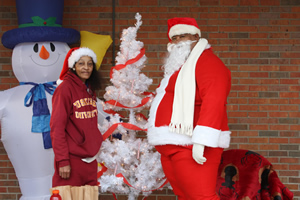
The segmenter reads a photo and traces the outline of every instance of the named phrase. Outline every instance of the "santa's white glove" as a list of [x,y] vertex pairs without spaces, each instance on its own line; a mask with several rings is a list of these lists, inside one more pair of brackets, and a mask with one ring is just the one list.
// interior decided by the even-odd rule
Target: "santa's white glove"
[[204,152],[204,148],[205,146],[201,144],[195,144],[197,143],[193,144],[192,155],[194,160],[199,164],[204,164],[202,163],[206,162],[206,158],[204,156],[203,158]]

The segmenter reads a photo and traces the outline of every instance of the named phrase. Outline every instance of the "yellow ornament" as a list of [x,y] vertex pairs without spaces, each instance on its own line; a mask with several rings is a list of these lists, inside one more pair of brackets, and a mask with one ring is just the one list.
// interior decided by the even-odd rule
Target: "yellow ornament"
[[111,36],[109,35],[102,35],[93,33],[86,31],[80,31],[81,38],[80,47],[86,47],[91,49],[92,50],[93,50],[97,57],[96,69],[98,70],[99,69],[106,52],[112,42]]

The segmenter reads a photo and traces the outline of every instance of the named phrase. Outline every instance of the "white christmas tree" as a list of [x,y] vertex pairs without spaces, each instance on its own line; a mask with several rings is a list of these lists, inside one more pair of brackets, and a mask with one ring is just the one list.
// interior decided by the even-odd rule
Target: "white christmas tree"
[[[141,73],[141,69],[145,67],[146,56],[144,54],[144,45],[141,41],[136,41],[137,32],[142,24],[141,16],[138,12],[135,17],[137,21],[134,27],[130,27],[123,30],[121,39],[120,50],[116,56],[117,65],[112,69],[111,78],[112,86],[107,86],[105,96],[106,102],[103,107],[107,110],[121,111],[120,110],[129,111],[129,117],[121,119],[118,113],[111,115],[109,120],[104,122],[100,129],[101,133],[108,133],[110,135],[118,133],[121,137],[121,139],[110,137],[103,142],[100,152],[98,159],[97,157],[98,162],[103,164],[107,169],[99,178],[100,186],[102,192],[111,192],[117,194],[127,194],[129,200],[134,200],[141,193],[145,196],[151,195],[152,190],[158,189],[165,182],[164,175],[160,161],[160,154],[154,151],[153,146],[149,145],[146,139],[136,137],[138,131],[145,131],[146,123],[136,112],[149,108],[153,95],[145,92],[153,80]],[[122,122],[127,120],[128,123]]]

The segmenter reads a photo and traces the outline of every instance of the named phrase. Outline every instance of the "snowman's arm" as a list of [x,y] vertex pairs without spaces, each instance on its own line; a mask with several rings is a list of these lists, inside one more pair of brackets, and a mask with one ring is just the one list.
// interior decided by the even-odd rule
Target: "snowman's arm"
[[9,90],[1,91],[0,92],[0,120],[1,120],[3,116],[4,110],[8,102],[11,97],[11,94],[12,96],[14,90],[12,89],[7,89]]
[[103,104],[104,102],[98,98],[97,97],[97,102],[98,118],[98,124],[101,125],[102,125],[104,120],[106,120],[106,117],[110,116],[109,115],[108,113],[104,112],[103,108]]

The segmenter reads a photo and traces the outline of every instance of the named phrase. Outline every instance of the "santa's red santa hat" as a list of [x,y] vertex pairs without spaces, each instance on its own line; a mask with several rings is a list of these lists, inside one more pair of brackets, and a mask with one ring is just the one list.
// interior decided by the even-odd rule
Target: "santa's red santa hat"
[[74,67],[75,63],[79,61],[79,59],[83,56],[87,56],[91,57],[94,63],[97,63],[97,58],[95,53],[90,49],[86,47],[76,47],[71,49],[70,49],[66,56],[61,73],[59,77],[59,80],[57,80],[57,85],[58,85],[62,82],[65,75],[69,69]]
[[171,40],[171,38],[176,35],[188,34],[192,34],[193,35],[198,34],[200,38],[201,36],[201,34],[199,26],[197,24],[196,20],[193,18],[173,18],[168,20],[168,37],[170,42]]

